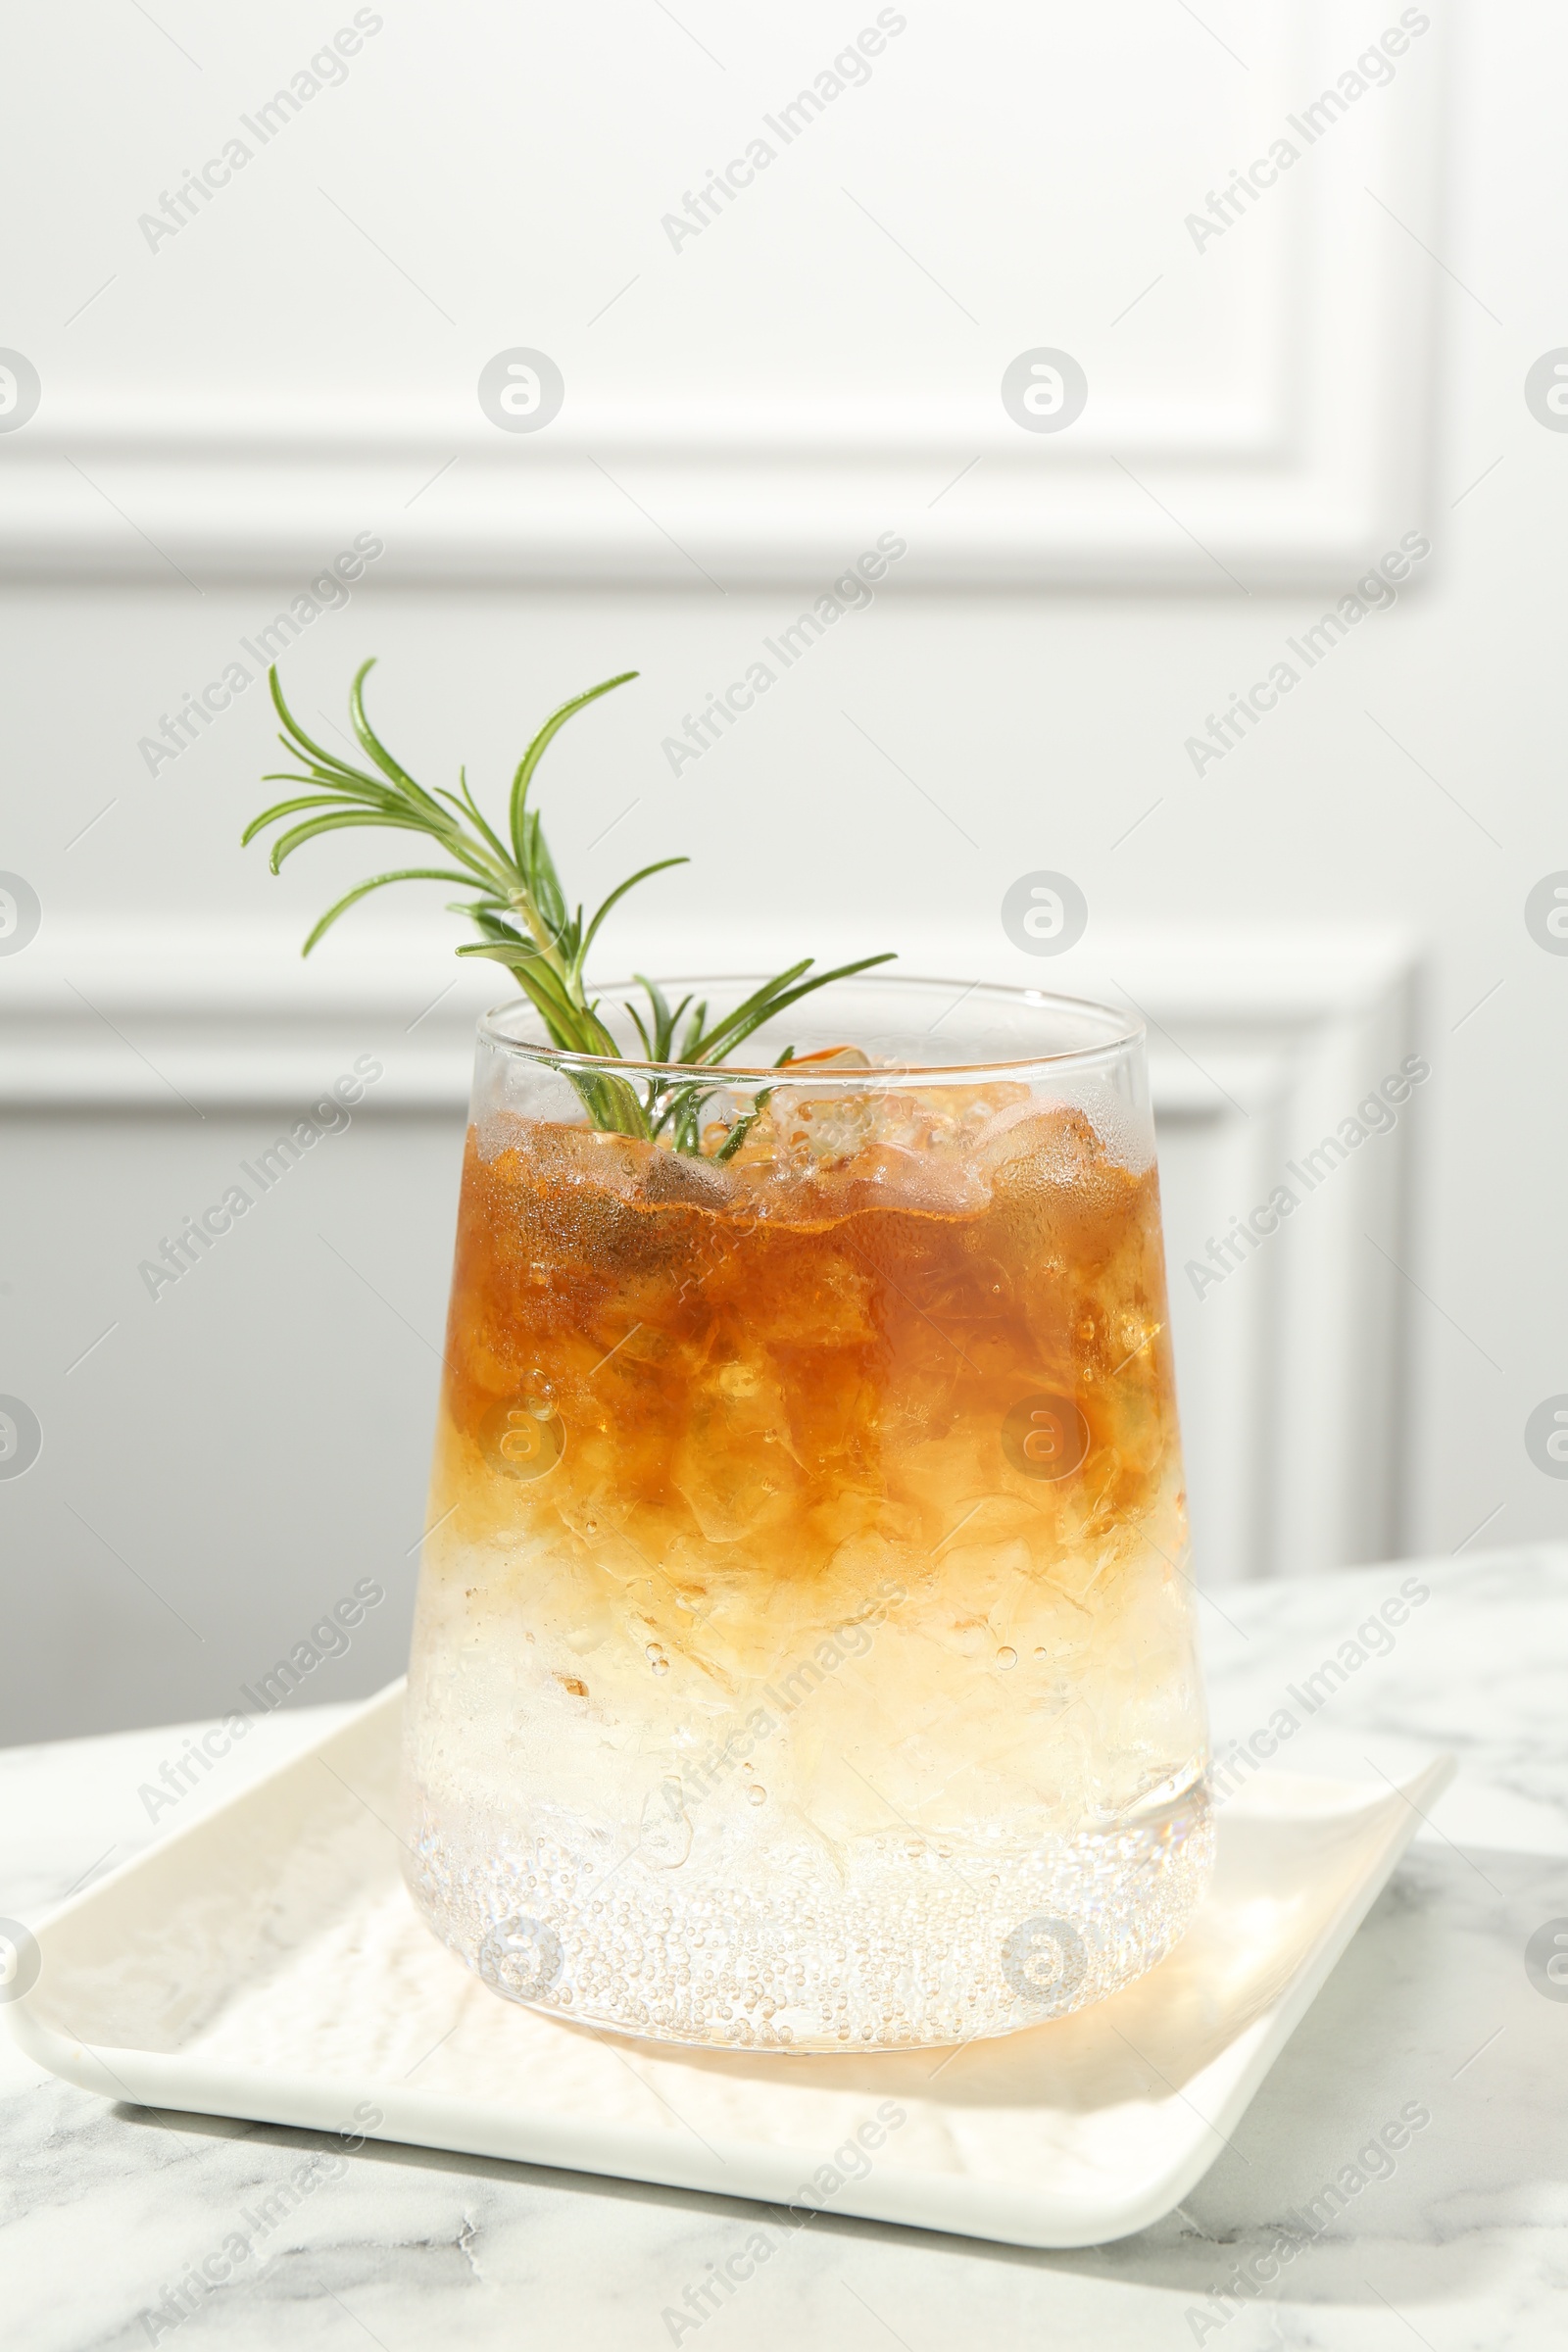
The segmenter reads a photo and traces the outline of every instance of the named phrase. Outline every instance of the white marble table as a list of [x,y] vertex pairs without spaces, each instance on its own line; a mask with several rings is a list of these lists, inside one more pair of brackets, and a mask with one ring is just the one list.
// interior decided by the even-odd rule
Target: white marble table
[[[722,2308],[692,2324],[686,2293],[747,2240],[755,2211],[741,2202],[371,2143],[292,2217],[267,2260],[243,2265],[174,2330],[140,2316],[311,2148],[311,2134],[115,2107],[36,2072],[0,2036],[0,2340],[24,2352],[103,2352],[179,2337],[182,2347],[524,2347],[623,2352],[702,2339],[702,2352],[1035,2346],[1155,2347],[1220,2343],[1227,2352],[1326,2345],[1336,2352],[1537,2348],[1568,2342],[1568,2000],[1537,1989],[1524,1967],[1526,1941],[1548,1920],[1568,1920],[1568,1546],[1370,1570],[1227,1593],[1203,1608],[1217,1748],[1297,1716],[1279,1761],[1365,1778],[1447,1746],[1460,1772],[1217,2163],[1180,2212],[1138,2237],[1087,2253],[1034,2253],[822,2216]],[[153,1731],[0,1753],[0,1913],[24,1921],[155,1836],[137,1789],[182,1749],[184,1731]],[[1314,2198],[1408,2102],[1432,2119],[1297,2261],[1264,2288],[1235,2291],[1241,2267],[1270,2247],[1281,2216]],[[342,1710],[317,1709],[266,1720],[231,1761],[233,1775],[260,1770]],[[1429,1593],[1392,1638],[1341,1648],[1412,1573]],[[1338,1654],[1347,1676],[1311,1716],[1291,1692]],[[216,1777],[159,1819],[165,1828],[239,1783]]]

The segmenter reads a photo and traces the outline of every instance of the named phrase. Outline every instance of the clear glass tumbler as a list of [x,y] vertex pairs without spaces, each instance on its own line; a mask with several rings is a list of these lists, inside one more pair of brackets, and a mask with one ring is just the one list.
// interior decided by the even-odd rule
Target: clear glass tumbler
[[[1152,1130],[1140,1029],[1115,1012],[1041,993],[874,977],[837,985],[748,1044],[748,1067],[704,1072],[703,1157],[593,1127],[578,1089],[609,1073],[647,1087],[649,1064],[585,1060],[549,1047],[526,1004],[482,1021],[463,1185],[443,1395],[406,1709],[410,1887],[432,1929],[499,1993],[573,2019],[676,2042],[812,2050],[938,2044],[1005,2032],[1097,2000],[1152,1966],[1181,1933],[1205,1886],[1213,1847]],[[666,993],[739,1002],[753,981],[665,982]]]

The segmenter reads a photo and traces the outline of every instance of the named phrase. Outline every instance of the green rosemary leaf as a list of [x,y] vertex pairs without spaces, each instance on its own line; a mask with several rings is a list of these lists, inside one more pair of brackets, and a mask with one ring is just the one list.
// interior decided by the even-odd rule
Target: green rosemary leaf
[[655,1138],[668,1126],[677,1150],[701,1153],[700,1121],[702,1112],[726,1090],[720,1084],[704,1085],[687,1082],[676,1086],[654,1122]]
[[439,815],[438,804],[402,767],[376,735],[370,725],[364,707],[363,692],[365,678],[376,663],[372,657],[362,665],[353,682],[350,694],[350,713],[356,736],[364,749],[394,786],[414,802]]
[[321,916],[307,938],[302,949],[302,956],[308,956],[327,930],[349,907],[373,891],[396,882],[424,879],[463,883],[466,877],[437,868],[414,868],[391,871],[375,876],[352,889]]
[[545,751],[567,720],[593,701],[637,677],[640,673],[633,671],[614,676],[571,699],[551,714],[528,745],[514,774],[510,803],[510,828],[518,864],[523,865],[522,825],[529,786]]
[[615,1057],[615,1042],[590,1008],[573,1002],[565,992],[559,974],[546,959],[522,942],[515,946],[487,942],[464,944],[456,951],[460,956],[484,957],[504,963],[545,1018],[553,1044],[564,1050],[611,1059]]
[[306,808],[338,807],[344,805],[339,796],[312,795],[277,804],[264,811],[246,827],[241,837],[241,846],[246,847],[257,834],[271,823]]
[[307,756],[321,766],[341,768],[346,774],[353,775],[355,771],[348,769],[337,756],[326,752],[315,743],[295,718],[284,698],[275,665],[269,670],[270,693],[274,707],[285,729]]
[[544,954],[544,950],[519,928],[519,917],[514,913],[510,901],[504,903],[491,895],[472,902],[471,909],[475,923],[487,937],[503,941],[514,941],[534,954]]
[[687,1058],[710,1062],[727,1047],[732,1029],[746,1035],[748,1022],[754,1027],[766,1019],[779,991],[808,970],[814,959],[808,957],[764,983],[710,1032],[693,1041]]
[[529,874],[534,895],[547,927],[557,939],[565,926],[566,918],[565,899],[544,835],[538,813],[532,811],[527,820],[530,830],[530,848]]
[[628,1000],[625,1004],[625,1008],[635,1026],[644,1049],[644,1058],[651,1062],[659,1058],[655,1052],[653,1042],[650,1038],[642,1017],[635,1004]]
[[528,984],[531,995],[536,988],[548,992],[550,1000],[564,1015],[576,1010],[542,953],[528,941],[516,939],[511,941],[495,940],[462,943],[455,952],[459,956],[486,958],[499,961],[515,970],[520,978],[526,968],[530,975]]
[[711,1155],[715,1163],[721,1164],[726,1162],[738,1152],[765,1104],[760,1098],[752,1111],[737,1119],[725,1141]]
[[[811,993],[834,982],[895,958],[890,951],[815,975],[803,983],[771,995],[760,1008],[753,1010],[757,1000],[752,1000],[708,1039],[698,1057],[711,1064],[716,1058],[713,1042],[722,1036],[725,1054],[769,1019]],[[780,981],[791,979],[794,973],[781,975],[770,987],[778,992]]]
[[298,774],[293,771],[268,771],[262,780],[310,785],[325,798],[361,806],[379,806],[396,809],[405,806],[390,790],[373,779],[357,776],[350,782],[339,775],[322,770],[307,774]]
[[[468,917],[483,931],[508,911],[502,903],[492,898],[481,898],[477,900],[465,899],[446,903],[446,910]],[[471,889],[473,885],[471,877],[465,877],[465,887]]]
[[702,1035],[708,1012],[708,1000],[703,1000],[693,1009],[684,1039],[673,1056],[684,1063],[696,1059],[695,1045]]
[[641,882],[660,872],[690,862],[689,857],[677,856],[660,860],[641,869],[622,882],[604,900],[588,926],[577,955],[579,971],[603,922],[617,903]]
[[274,841],[270,859],[271,871],[276,874],[285,858],[307,841],[322,834],[345,828],[385,826],[395,829],[417,831],[423,830],[413,817],[393,817],[371,812],[351,812],[309,819]]
[[670,1060],[670,1040],[676,1015],[672,1015],[666,1000],[658,984],[640,972],[633,975],[648,997],[654,1017],[653,1043],[649,1058],[659,1064]]
[[[752,1129],[768,1106],[777,1089],[771,1087],[760,1091],[755,1098],[751,1109],[736,1119],[723,1145],[711,1155],[717,1163],[727,1162],[741,1148]],[[794,1046],[786,1046],[776,1059],[774,1067],[781,1068],[794,1059]]]
[[506,861],[507,854],[504,847],[479,810],[468,788],[465,769],[460,768],[461,796],[437,787],[438,798],[448,802],[458,810],[460,815],[471,819],[487,845],[499,859]]

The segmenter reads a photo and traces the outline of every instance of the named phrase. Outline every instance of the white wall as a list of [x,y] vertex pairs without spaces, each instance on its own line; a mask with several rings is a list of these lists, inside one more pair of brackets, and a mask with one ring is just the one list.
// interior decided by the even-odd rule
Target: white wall
[[[236,840],[270,760],[268,713],[255,688],[153,777],[137,745],[361,529],[387,551],[286,658],[296,706],[339,719],[349,672],[376,652],[375,708],[416,773],[498,789],[531,722],[565,692],[629,664],[643,680],[578,722],[552,754],[543,796],[562,862],[588,893],[674,846],[696,858],[623,932],[624,960],[901,947],[909,964],[1135,996],[1152,1013],[1175,1265],[1411,1049],[1433,1069],[1399,1125],[1307,1203],[1287,1241],[1200,1302],[1174,1291],[1200,1559],[1219,1577],[1561,1532],[1566,1493],[1526,1456],[1526,1416],[1568,1383],[1562,1339],[1562,960],[1526,934],[1525,896],[1568,859],[1553,685],[1568,442],[1526,410],[1526,369],[1567,336],[1555,112],[1568,37],[1545,7],[1447,12],[1259,210],[1197,254],[1182,217],[1399,11],[1205,7],[1203,26],[1152,1],[1095,28],[1062,8],[974,22],[928,8],[748,199],[674,255],[658,215],[875,16],[808,6],[783,25],[681,9],[714,63],[660,11],[595,11],[593,56],[509,11],[386,18],[351,68],[175,239],[149,252],[136,218],[346,21],[293,5],[259,25],[194,7],[158,12],[176,43],[107,4],[31,26],[33,114],[17,160],[37,199],[2,338],[39,368],[39,413],[0,446],[7,708],[2,865],[37,890],[43,928],[0,968],[6,1214],[0,1234],[0,1387],[39,1412],[44,1455],[0,1494],[8,1627],[4,1735],[18,1739],[217,1708],[366,1572],[390,1595],[318,1690],[344,1696],[394,1672],[407,1616],[449,1247],[468,981],[407,1033],[449,977],[447,921],[426,900],[349,919],[301,982],[291,946],[362,856],[321,844],[275,883]],[[366,1050],[385,1059],[387,1087],[175,1293],[151,1302],[135,1265],[282,1117]],[[1396,608],[1373,612],[1230,755],[1197,776],[1184,744],[1404,530],[1434,547]],[[882,528],[910,554],[713,749],[673,778],[661,743]],[[1082,438],[1007,437],[995,387],[1007,359],[1037,344],[1078,351],[1092,385]],[[492,433],[472,394],[483,362],[514,344],[554,351],[578,397],[538,439]],[[1092,909],[1083,945],[1050,965],[1017,955],[997,915],[1008,883],[1040,866],[1073,874]],[[923,265],[859,220],[846,185]]]

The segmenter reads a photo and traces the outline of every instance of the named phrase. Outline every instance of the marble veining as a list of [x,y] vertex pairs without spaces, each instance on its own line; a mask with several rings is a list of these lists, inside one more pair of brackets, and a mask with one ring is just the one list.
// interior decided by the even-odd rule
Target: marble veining
[[[414,2347],[568,2341],[585,2352],[703,2341],[703,2352],[772,2347],[1078,2343],[1136,2348],[1217,2342],[1228,2352],[1314,2346],[1371,2352],[1422,2340],[1435,2352],[1514,2352],[1562,2341],[1568,2278],[1568,2002],[1546,1998],[1526,1976],[1523,1947],[1539,1926],[1568,1915],[1568,1548],[1539,1547],[1223,1592],[1201,1608],[1217,1751],[1272,1731],[1281,1765],[1365,1778],[1447,1746],[1461,1770],[1215,2164],[1183,2208],[1155,2229],[1102,2250],[1033,2254],[824,2215],[803,2229],[749,2203],[368,2142],[349,2151],[323,2135],[118,2108],[41,2074],[0,2041],[0,2096],[8,2156],[0,2180],[4,2342],[36,2352],[165,2343]],[[157,1835],[138,1794],[179,1739],[161,1730],[0,1754],[0,1912],[24,1920]],[[224,1769],[157,1825],[168,1828],[310,1739],[339,1710],[269,1718]],[[1345,2202],[1264,2287],[1242,2275],[1334,2182]],[[1385,1644],[1355,1634],[1412,1575],[1428,1590]],[[212,2254],[229,2271],[179,2314],[167,2291]],[[1382,2129],[1413,2107],[1428,2117],[1393,2155],[1375,2153]],[[1306,1685],[1348,1642],[1362,1661]]]

